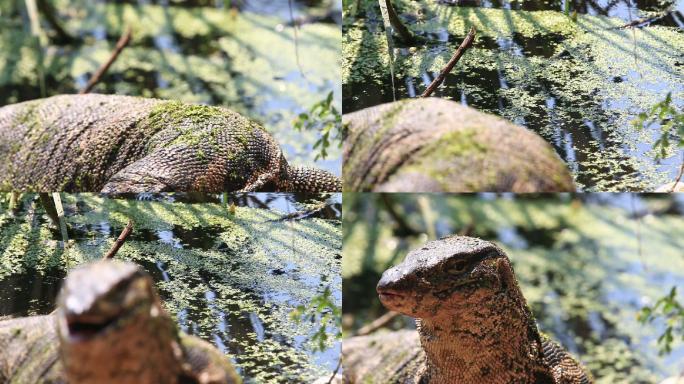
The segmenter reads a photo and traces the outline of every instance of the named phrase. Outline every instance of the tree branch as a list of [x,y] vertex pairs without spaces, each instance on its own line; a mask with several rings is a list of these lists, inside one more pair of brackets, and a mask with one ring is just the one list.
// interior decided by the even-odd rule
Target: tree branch
[[126,31],[120,38],[117,43],[115,48],[107,62],[102,65],[91,78],[85,88],[80,91],[79,94],[85,94],[89,93],[96,84],[100,81],[102,77],[117,58],[121,52],[130,41],[132,37],[132,31],[130,27],[127,27]]
[[426,97],[430,96],[439,85],[443,82],[446,77],[451,71],[456,64],[464,53],[467,48],[471,47],[474,40],[476,31],[472,26],[466,37],[461,44],[457,49],[452,57],[447,64],[442,70],[437,78],[434,79],[420,97]]
[[108,252],[103,258],[103,260],[112,259],[121,247],[126,239],[132,231],[133,227],[133,223],[130,219],[128,223],[114,243]]
[[668,191],[671,193],[673,193],[677,187],[682,178],[682,177],[684,174],[684,161],[681,165],[679,173],[673,184],[671,189]]
[[401,21],[392,5],[390,0],[384,0],[388,13],[389,20],[391,25],[396,31],[400,37],[403,42],[408,43],[414,41],[414,37],[412,33],[408,29]]
[[400,315],[400,313],[393,311],[389,311],[369,324],[362,327],[357,331],[356,336],[364,336],[374,332],[379,329],[383,327],[389,323],[394,319]]

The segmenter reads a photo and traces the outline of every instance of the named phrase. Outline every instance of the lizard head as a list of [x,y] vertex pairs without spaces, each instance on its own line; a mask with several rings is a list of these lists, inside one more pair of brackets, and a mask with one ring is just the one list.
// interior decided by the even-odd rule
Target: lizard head
[[58,299],[58,316],[60,336],[63,342],[74,344],[87,342],[100,335],[114,332],[124,325],[143,316],[159,314],[158,300],[150,277],[141,269],[134,264],[114,261],[100,261],[80,267],[69,273]]
[[500,290],[514,280],[509,260],[503,251],[492,243],[475,238],[458,236],[452,236],[429,242],[422,247],[409,253],[402,263],[384,272],[377,286],[378,296],[385,307],[415,318],[430,318],[448,311],[452,313],[460,308],[466,308],[470,298],[474,296],[479,300],[495,297]]
[[73,384],[90,383],[134,382],[142,384],[161,383],[176,383],[185,368],[180,363],[183,355],[174,321],[163,309],[150,276],[135,264],[106,260],[79,267],[69,273],[58,298],[57,325],[60,341],[60,355],[68,381]]

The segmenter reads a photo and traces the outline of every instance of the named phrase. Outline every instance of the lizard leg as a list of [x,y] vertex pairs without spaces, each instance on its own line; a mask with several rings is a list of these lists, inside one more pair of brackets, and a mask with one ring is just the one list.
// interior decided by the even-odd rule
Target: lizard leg
[[101,190],[104,193],[134,193],[170,191],[173,185],[177,184],[172,178],[172,172],[150,166],[148,159],[141,159],[123,169],[111,177]]

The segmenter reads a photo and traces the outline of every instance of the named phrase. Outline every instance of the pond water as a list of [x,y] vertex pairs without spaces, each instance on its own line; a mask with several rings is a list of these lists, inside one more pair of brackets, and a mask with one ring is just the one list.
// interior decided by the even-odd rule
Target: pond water
[[[560,342],[587,366],[599,383],[656,383],[683,370],[684,344],[677,340],[671,353],[660,355],[657,340],[667,325],[662,317],[646,325],[637,321],[637,312],[669,293],[671,288],[684,289],[684,260],[682,256],[684,221],[684,198],[608,194],[523,196],[486,194],[453,196],[400,194],[381,196],[358,194],[345,198],[343,282],[345,330],[350,333],[382,314],[384,310],[374,294],[374,288],[383,270],[400,262],[409,250],[416,248],[427,240],[457,233],[464,233],[494,241],[505,249],[514,265],[517,278],[541,329]],[[402,317],[392,327],[412,327],[412,320]],[[402,223],[396,220],[397,214],[402,218]]]
[[[336,109],[341,110],[339,63],[339,45],[340,39],[339,0],[305,1],[284,1],[275,2],[263,0],[237,1],[215,0],[199,1],[147,0],[108,1],[56,0],[57,16],[66,31],[78,39],[72,43],[50,38],[39,44],[31,35],[30,24],[23,2],[2,2],[0,10],[0,106],[57,94],[73,94],[83,88],[97,68],[107,60],[116,42],[129,25],[134,37],[92,92],[150,97],[221,106],[235,110],[261,123],[279,142],[290,162],[300,165],[315,165],[340,175],[341,163],[339,149],[333,144],[326,159],[315,159],[316,151],[312,149],[319,136],[316,130],[297,131],[293,127],[293,119],[333,92]],[[299,25],[295,36],[292,19]]]
[[[284,380],[306,383],[335,369],[339,355],[336,324],[305,320],[297,322],[289,315],[298,306],[306,304],[329,288],[334,305],[341,306],[340,248],[341,195],[321,196],[258,193],[213,195],[185,194],[148,194],[124,196],[112,199],[90,194],[62,195],[67,226],[67,250],[62,249],[64,239],[58,225],[53,224],[37,196],[24,194],[14,215],[7,210],[7,194],[0,197],[0,316],[23,316],[50,313],[54,308],[56,295],[67,270],[83,262],[100,258],[109,248],[129,218],[134,221],[134,230],[116,256],[117,259],[131,260],[143,266],[153,277],[167,310],[174,316],[182,331],[202,337],[230,356],[247,382],[280,383]],[[312,336],[323,325],[329,338],[322,350],[315,346]],[[235,204],[235,214],[230,214],[231,204]]]
[[[570,6],[570,16],[564,16],[564,1],[458,1],[415,2],[398,0],[392,3],[410,29],[424,41],[408,46],[393,38],[388,43],[377,1],[362,1],[359,9],[346,11],[343,26],[343,111],[348,113],[377,104],[419,96],[444,66],[472,25],[477,29],[476,41],[432,96],[445,98],[503,117],[534,130],[552,144],[558,153],[568,164],[580,188],[589,191],[649,190],[675,178],[682,160],[682,150],[672,146],[663,161],[654,161],[653,144],[660,134],[657,124],[645,130],[636,130],[631,124],[639,113],[664,100],[669,91],[677,108],[684,108],[684,62],[681,58],[684,51],[684,1],[574,1]],[[620,27],[634,20],[642,20],[641,27],[633,29]],[[574,22],[572,12],[578,12]]]

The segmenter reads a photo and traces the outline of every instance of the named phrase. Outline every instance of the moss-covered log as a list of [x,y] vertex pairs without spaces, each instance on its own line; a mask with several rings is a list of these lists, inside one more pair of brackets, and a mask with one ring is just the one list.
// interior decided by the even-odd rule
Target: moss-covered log
[[533,132],[504,120],[443,99],[428,98],[401,101],[369,108],[344,116],[344,123],[349,131],[349,137],[345,144],[344,190],[352,191],[459,192],[486,191],[542,192],[575,190],[572,178],[565,164],[550,145]]

